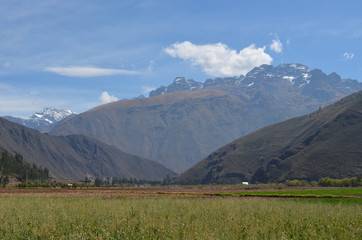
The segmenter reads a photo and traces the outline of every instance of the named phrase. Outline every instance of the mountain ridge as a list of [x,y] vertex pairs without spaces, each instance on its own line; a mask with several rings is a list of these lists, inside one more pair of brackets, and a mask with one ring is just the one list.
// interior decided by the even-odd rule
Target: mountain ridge
[[317,180],[324,177],[340,178],[362,176],[362,151],[360,147],[362,143],[362,90],[344,98],[336,103],[314,112],[310,114],[288,120],[266,127],[234,141],[217,150],[191,168],[178,176],[175,182],[204,183],[233,183],[245,181],[250,181],[254,183],[281,182],[290,179]]
[[158,163],[123,152],[116,148],[89,137],[79,135],[59,136],[52,136],[48,134],[44,134],[37,131],[6,120],[0,117],[0,146],[10,152],[21,154],[27,162],[34,163],[40,166],[48,168],[52,177],[58,178],[79,180],[84,178],[89,175],[95,177],[119,177],[143,179],[154,180],[162,180],[168,175],[174,177],[175,173]]
[[319,69],[311,69],[305,65],[294,63],[289,64],[281,64],[277,66],[264,64],[258,67],[255,67],[244,76],[243,75],[231,77],[208,79],[203,82],[199,82],[192,79],[187,80],[183,77],[176,77],[174,81],[168,86],[162,86],[150,92],[149,97],[157,96],[179,91],[190,91],[208,88],[238,87],[242,85],[250,87],[256,83],[253,80],[266,77],[270,78],[274,77],[281,78],[300,88],[310,83],[311,72],[318,73],[323,78],[330,78],[336,83],[343,83],[338,87],[349,87],[346,85],[353,85],[354,88],[362,88],[357,85],[361,85],[357,80],[353,80],[348,78],[342,79],[338,74],[334,72],[328,75],[324,73]]
[[312,69],[300,64],[283,64],[278,66],[264,65],[255,68],[244,76],[212,79],[205,81],[200,89],[193,89],[189,88],[194,81],[188,81],[183,78],[178,78],[170,85],[187,86],[179,88],[173,87],[171,92],[147,98],[122,100],[99,106],[63,122],[54,128],[50,133],[56,135],[81,134],[97,138],[124,151],[157,161],[177,172],[182,172],[224,145],[246,134],[268,125],[317,110],[320,106],[325,106],[347,95],[362,89],[362,84],[355,80],[345,79],[334,73],[328,75],[317,69]]

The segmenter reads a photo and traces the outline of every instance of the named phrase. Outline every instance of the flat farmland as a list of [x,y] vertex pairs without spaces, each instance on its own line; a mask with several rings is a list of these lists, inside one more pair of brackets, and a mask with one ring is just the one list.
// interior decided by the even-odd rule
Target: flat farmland
[[290,189],[241,187],[237,185],[224,186],[157,187],[133,188],[77,188],[73,189],[45,188],[24,189],[14,188],[0,188],[0,239],[362,239],[362,215],[361,188],[338,189],[334,188]]

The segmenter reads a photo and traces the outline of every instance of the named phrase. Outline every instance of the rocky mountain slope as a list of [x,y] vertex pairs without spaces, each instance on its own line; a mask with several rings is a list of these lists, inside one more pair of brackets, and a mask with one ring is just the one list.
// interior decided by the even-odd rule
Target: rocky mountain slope
[[175,78],[174,82],[166,87],[164,86],[162,86],[150,92],[149,97],[158,96],[173,92],[182,91],[187,91],[198,90],[202,88],[203,86],[203,84],[199,82],[195,81],[191,79],[187,80],[183,77],[178,77],[176,78]]
[[47,132],[49,131],[60,122],[75,115],[75,113],[70,110],[65,109],[45,108],[40,112],[34,113],[33,115],[26,119],[9,116],[4,116],[5,119],[42,132]]
[[141,99],[123,100],[97,107],[63,122],[54,128],[50,133],[57,135],[82,134],[93,137],[127,152],[157,161],[179,173],[190,167],[216,149],[244,135],[260,128],[289,118],[306,114],[352,93],[362,89],[362,83],[349,79],[342,79],[334,73],[328,75],[317,69],[311,69],[301,64],[283,64],[278,66],[264,65],[255,68],[245,76],[224,78],[208,79],[203,84],[177,77],[171,85],[157,89],[152,93],[152,97]]
[[[267,83],[265,82],[280,84],[284,82],[289,82],[289,84],[285,87],[307,96],[317,97],[321,100],[335,97],[336,92],[340,92],[348,95],[354,91],[361,89],[361,83],[355,80],[349,79],[342,79],[338,74],[334,73],[327,75],[318,69],[311,69],[306,66],[299,64],[282,64],[278,66],[264,65],[255,68],[245,76],[209,79],[208,79],[203,83],[192,80],[193,79],[186,80],[182,77],[177,77],[168,87],[162,86],[150,92],[149,97],[157,96],[178,91],[190,91],[208,88],[224,89],[229,91],[234,87],[236,91],[245,86],[250,87],[249,90],[255,88],[254,84]],[[248,89],[244,89],[246,92]]]
[[362,91],[346,97],[327,107],[304,116],[292,119],[264,128],[237,140],[219,149],[187,171],[178,176],[176,182],[201,183],[235,183],[244,181],[259,182],[281,182],[287,179],[296,179],[317,180],[323,177],[341,178],[352,177],[362,177]]
[[26,161],[48,168],[52,177],[68,179],[84,179],[86,175],[97,177],[119,177],[143,179],[158,180],[164,179],[167,175],[174,176],[174,172],[155,162],[129,154],[125,153],[114,147],[110,146],[92,138],[78,135],[59,137],[43,134],[35,130],[27,128],[21,125],[0,118],[0,146],[10,152],[21,154]]

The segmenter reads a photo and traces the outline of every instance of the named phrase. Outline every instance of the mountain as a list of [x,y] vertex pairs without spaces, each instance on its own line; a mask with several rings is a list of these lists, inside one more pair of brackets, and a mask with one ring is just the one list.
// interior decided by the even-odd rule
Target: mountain
[[70,117],[75,116],[75,113],[70,110],[62,109],[48,108],[44,108],[41,112],[35,113],[27,119],[20,118],[9,116],[4,116],[5,119],[42,132],[47,132],[49,131],[60,122]]
[[0,146],[10,152],[21,154],[26,161],[44,167],[48,168],[52,177],[67,179],[84,179],[86,175],[97,177],[119,177],[143,179],[156,180],[163,180],[168,174],[170,177],[176,174],[158,163],[123,152],[116,148],[103,143],[98,140],[79,135],[63,136],[59,137],[41,133],[37,131],[9,121],[0,117]]
[[[264,65],[255,68],[244,76],[210,79],[201,84],[187,81],[183,78],[176,78],[174,82],[166,88],[162,87],[154,92],[150,98],[122,100],[100,106],[66,120],[54,128],[50,133],[56,135],[82,134],[93,137],[127,152],[156,161],[177,172],[181,172],[192,166],[212,152],[224,145],[236,139],[260,128],[277,122],[308,113],[337,100],[347,95],[362,89],[362,84],[355,80],[345,79],[334,73],[328,75],[317,69],[312,69],[300,64],[283,64],[278,66]],[[183,86],[176,91],[178,85]]]
[[149,97],[158,96],[174,92],[179,91],[187,91],[198,90],[202,88],[203,86],[203,84],[199,82],[195,81],[191,79],[187,80],[183,77],[177,77],[173,82],[173,83],[167,86],[168,87],[162,86],[154,90],[149,93]]
[[342,99],[336,103],[307,115],[291,119],[259,130],[230,143],[214,152],[193,167],[178,176],[175,182],[204,183],[235,183],[246,181],[266,183],[267,182],[282,182],[288,179],[296,179],[317,180],[323,177],[339,178],[356,177],[362,177],[362,90]]
[[[361,89],[362,84],[356,80],[348,79],[342,79],[337,73],[332,73],[328,75],[317,69],[311,69],[308,67],[301,64],[280,64],[279,66],[265,65],[266,64],[256,67],[244,76],[208,79],[203,83],[192,80],[186,80],[182,77],[177,77],[168,87],[162,86],[150,92],[149,97],[158,96],[178,91],[189,91],[210,88],[221,90],[234,91],[232,90],[238,91],[246,86],[251,90],[256,87],[260,87],[253,84],[268,84],[282,84],[289,83],[285,87],[292,91],[296,91],[303,95],[313,97],[323,101],[332,99],[338,96],[351,94],[351,93]],[[247,89],[242,90],[247,91]]]

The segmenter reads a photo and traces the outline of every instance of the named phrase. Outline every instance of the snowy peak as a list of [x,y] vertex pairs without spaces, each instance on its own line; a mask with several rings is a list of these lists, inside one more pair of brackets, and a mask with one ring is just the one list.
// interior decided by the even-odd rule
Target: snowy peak
[[297,87],[302,87],[310,83],[311,71],[311,69],[301,64],[282,64],[278,66],[277,65],[276,70],[277,76],[290,81],[291,84]]
[[151,97],[153,96],[157,96],[173,92],[180,91],[189,91],[201,89],[203,86],[203,84],[199,82],[192,80],[194,79],[189,79],[187,80],[183,77],[176,77],[174,81],[169,85],[167,87],[163,86],[160,87],[150,92],[149,96]]
[[281,80],[289,81],[291,85],[298,87],[302,87],[309,84],[311,75],[310,74],[311,69],[306,66],[301,64],[297,64],[293,63],[294,64],[281,64],[275,67],[271,65],[262,65],[253,69],[247,74],[245,78],[251,82],[251,79],[256,80],[262,80],[277,81]]
[[255,92],[272,94],[276,97],[285,96],[289,94],[298,94],[324,101],[332,100],[352,93],[356,91],[362,90],[362,83],[351,79],[342,79],[337,73],[332,73],[328,75],[319,69],[312,69],[304,65],[296,63],[282,64],[276,66],[265,64],[254,68],[244,76],[240,76],[219,78],[208,79],[203,83],[192,80],[187,80],[182,77],[178,77],[167,87],[163,86],[151,92],[149,96],[157,96],[177,91],[189,91],[207,88],[211,88],[219,90],[223,90],[244,96],[254,96]]
[[32,116],[26,119],[13,117],[9,116],[4,116],[5,119],[42,132],[47,132],[51,130],[55,125],[62,121],[75,115],[77,115],[75,113],[70,110],[62,109],[49,108],[45,108],[40,112],[34,113]]
[[41,112],[36,113],[31,116],[30,119],[37,120],[43,120],[50,123],[54,123],[62,120],[74,114],[71,110],[63,109],[48,108],[44,108]]

